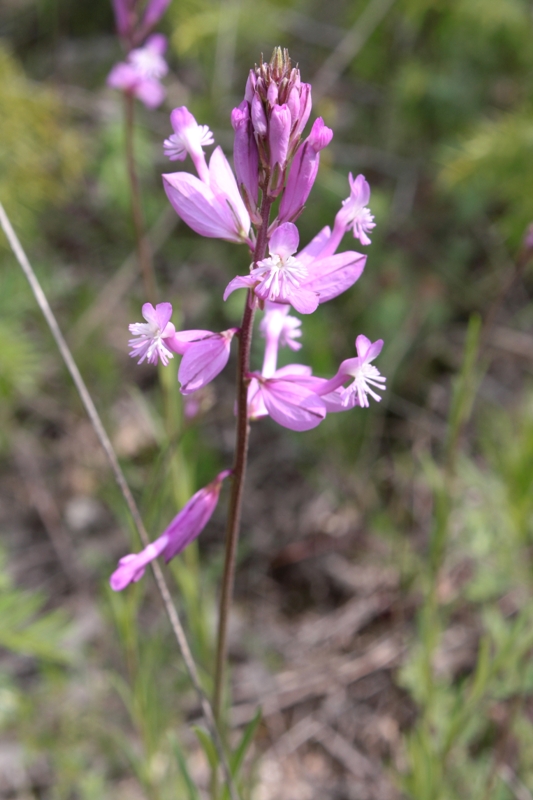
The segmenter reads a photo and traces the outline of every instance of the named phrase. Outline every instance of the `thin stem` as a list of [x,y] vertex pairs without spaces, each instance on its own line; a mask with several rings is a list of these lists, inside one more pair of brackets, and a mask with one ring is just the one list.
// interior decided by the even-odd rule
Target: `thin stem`
[[149,241],[145,229],[140,190],[135,164],[134,149],[134,121],[135,99],[131,94],[125,93],[124,97],[125,146],[127,169],[130,187],[132,214],[134,226],[138,261],[141,272],[146,299],[154,305],[156,301],[156,288],[155,275]]
[[[47,299],[4,209],[0,202],[0,224],[15,256],[27,279],[59,349],[61,355],[73,380],[90,420],[108,460],[115,478],[124,498],[139,536],[144,546],[148,546],[150,540],[138,508],[97,410]],[[240,800],[233,781],[212,707],[201,685],[199,674],[180,620],[161,569],[158,563],[154,561],[151,565],[159,592],[191,681],[196,691],[206,723],[211,733],[230,793],[232,800]]]
[[[215,675],[214,708],[215,717],[220,725],[227,649],[227,634],[229,615],[233,594],[237,546],[240,528],[242,501],[247,460],[249,436],[249,425],[247,411],[247,398],[249,381],[247,377],[250,367],[250,355],[255,305],[255,298],[252,291],[248,291],[240,332],[237,374],[237,415],[235,457],[233,469],[233,480],[227,520],[225,559],[219,608],[219,620]],[[253,260],[255,264],[266,256],[269,216],[273,200],[265,195],[262,203],[261,212],[262,223],[259,229]]]

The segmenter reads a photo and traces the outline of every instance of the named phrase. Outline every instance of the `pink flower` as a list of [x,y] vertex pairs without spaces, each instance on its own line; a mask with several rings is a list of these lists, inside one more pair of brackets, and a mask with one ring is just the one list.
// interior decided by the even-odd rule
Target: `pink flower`
[[306,377],[311,375],[311,368],[296,364],[284,367],[278,370],[270,377],[265,377],[258,373],[251,373],[248,397],[249,416],[253,419],[269,414],[280,425],[295,431],[305,431],[317,427],[326,415],[326,406],[320,397],[307,384]]
[[154,365],[160,360],[166,367],[174,352],[183,356],[178,373],[182,394],[188,395],[203,387],[213,380],[225,367],[229,358],[231,342],[238,329],[234,328],[218,333],[205,330],[188,330],[176,332],[174,326],[170,321],[173,306],[169,303],[160,303],[155,308],[148,302],[142,306],[142,314],[147,322],[130,324],[129,329],[134,336],[129,342],[131,358],[140,356],[139,364],[145,360]]
[[163,102],[166,92],[159,80],[168,73],[168,67],[163,57],[167,44],[166,37],[159,34],[153,34],[147,41],[144,47],[132,50],[127,57],[127,61],[115,65],[109,74],[107,80],[108,85],[136,97],[149,108],[155,108]]
[[[329,381],[317,380],[313,387],[317,394],[333,406],[327,410],[340,410],[357,405],[364,407],[369,407],[368,394],[379,403],[382,398],[370,387],[374,387],[380,391],[384,391],[386,379],[371,362],[379,355],[383,346],[383,340],[378,340],[373,343],[364,335],[359,335],[356,340],[357,357],[346,360],[342,362],[336,375]],[[353,378],[352,384],[344,389],[340,389],[349,377]],[[333,407],[340,402],[340,408]]]
[[178,376],[181,386],[181,394],[188,395],[202,388],[212,381],[225,367],[229,359],[231,342],[238,329],[234,328],[218,333],[204,332],[208,335],[189,341],[180,365]]
[[269,257],[252,265],[251,275],[243,277],[239,276],[231,281],[225,291],[224,300],[236,289],[245,287],[254,289],[256,295],[260,300],[291,304],[300,313],[312,313],[318,305],[318,296],[315,292],[307,290],[304,285],[308,277],[308,271],[304,264],[292,255],[297,251],[299,239],[298,230],[293,223],[284,223],[275,230],[269,242]]
[[353,229],[354,238],[358,238],[364,246],[372,243],[367,235],[375,226],[374,217],[366,206],[370,197],[370,186],[362,174],[358,175],[355,180],[350,172],[349,178],[350,190],[350,197],[342,202],[342,207],[336,216],[333,233],[333,238],[336,247],[347,230]]
[[164,141],[164,153],[172,161],[178,160],[184,161],[188,153],[192,159],[201,180],[209,184],[209,174],[204,155],[203,146],[214,144],[214,136],[207,125],[199,125],[193,116],[184,105],[171,111],[170,119],[174,132],[169,138]]
[[327,227],[305,248],[298,255],[294,256],[298,245],[299,237],[296,225],[288,222],[279,226],[272,235],[269,245],[269,257],[252,266],[250,276],[236,276],[227,286],[224,295],[225,300],[235,290],[241,288],[252,288],[257,297],[262,301],[291,304],[300,313],[308,314],[316,310],[318,304],[331,300],[353,285],[361,275],[366,262],[366,257],[354,251],[322,256],[332,235]]
[[133,582],[139,581],[143,576],[147,565],[163,553],[166,562],[184,550],[202,531],[210,519],[217,505],[223,480],[230,475],[231,471],[227,470],[220,473],[213,482],[196,493],[172,521],[160,537],[153,542],[138,554],[130,554],[120,559],[118,568],[112,575],[110,579],[111,588],[115,591],[120,591]]
[[175,333],[175,327],[170,321],[172,314],[172,305],[166,302],[158,304],[154,309],[153,304],[147,303],[142,306],[142,314],[147,323],[131,323],[128,328],[134,336],[129,340],[130,356],[134,358],[140,357],[138,363],[141,364],[146,359],[148,363],[156,365],[160,359],[165,367],[173,356],[168,341]]
[[166,153],[173,159],[183,159],[186,152],[190,153],[200,178],[186,172],[169,173],[162,176],[165,190],[172,205],[180,217],[196,232],[203,236],[250,244],[248,237],[250,229],[250,217],[238,189],[236,181],[230,166],[220,147],[216,148],[210,157],[209,168],[206,164],[202,146],[211,142],[212,136],[207,126],[199,126],[186,107],[173,110],[171,118],[174,132],[165,142]]

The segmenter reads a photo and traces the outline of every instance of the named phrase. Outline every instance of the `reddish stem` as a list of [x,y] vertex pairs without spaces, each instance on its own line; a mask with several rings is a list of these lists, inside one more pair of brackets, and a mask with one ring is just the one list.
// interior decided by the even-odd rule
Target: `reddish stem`
[[[229,615],[233,594],[237,546],[240,529],[241,513],[249,438],[249,426],[247,410],[247,399],[249,380],[247,376],[250,370],[250,355],[255,309],[255,297],[251,289],[247,296],[240,332],[237,375],[237,415],[235,457],[233,469],[233,480],[227,520],[225,559],[220,600],[217,650],[216,659],[214,700],[213,707],[216,719],[220,722],[221,716],[225,669],[227,652],[227,634]],[[268,226],[272,199],[264,195],[261,210],[262,223],[259,229],[253,259],[255,263],[265,258],[268,240]]]

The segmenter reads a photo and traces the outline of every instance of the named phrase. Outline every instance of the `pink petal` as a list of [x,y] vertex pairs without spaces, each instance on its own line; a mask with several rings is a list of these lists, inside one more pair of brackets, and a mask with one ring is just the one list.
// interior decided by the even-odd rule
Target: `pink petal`
[[164,337],[164,344],[172,351],[181,355],[185,353],[192,343],[215,335],[212,331],[198,330],[188,330],[184,331],[174,332],[170,337]]
[[177,213],[193,230],[203,236],[214,238],[221,238],[240,243],[243,239],[236,231],[235,221],[226,205],[222,205],[214,195],[211,189],[195,176],[185,172],[163,174],[164,187],[169,200]]
[[349,179],[352,199],[362,206],[366,206],[368,204],[370,197],[370,187],[363,174],[359,174],[355,180],[350,172]]
[[178,374],[178,379],[181,384],[181,393],[185,395],[190,394],[205,386],[223,370],[229,359],[231,339],[226,336],[217,335],[190,345],[186,351],[181,362]]
[[237,276],[231,280],[226,289],[223,296],[225,302],[231,293],[232,294],[235,290],[242,288],[253,288],[255,281],[251,276]]
[[306,265],[319,255],[321,251],[331,235],[331,230],[329,226],[325,226],[311,241],[306,247],[302,249],[298,255],[298,260]]
[[309,278],[305,283],[305,288],[316,292],[319,296],[319,302],[323,303],[336,297],[349,288],[358,280],[364,269],[367,256],[351,251],[330,256],[322,260],[316,260],[307,265],[309,272]]
[[220,146],[217,146],[210,157],[209,168],[210,186],[214,193],[222,198],[221,202],[224,203],[229,200],[233,213],[244,236],[248,234],[250,227],[250,218],[238,189],[237,183],[233,172]]
[[312,376],[312,368],[306,365],[298,364],[289,364],[277,370],[273,377],[276,378],[283,378],[286,380],[290,380],[293,375],[297,381],[303,376]]
[[[164,331],[171,318],[173,310],[172,308],[172,304],[168,302],[164,302],[156,305],[155,310],[155,315],[157,323],[161,331]],[[145,304],[142,308],[144,317],[144,307],[151,304]]]
[[142,78],[135,88],[134,92],[137,98],[148,108],[153,109],[161,105],[166,95],[166,90],[163,85],[153,78]]
[[287,296],[287,299],[290,303],[299,313],[306,314],[313,313],[316,309],[321,301],[318,294],[314,291],[310,291],[306,288],[301,287],[293,290],[290,295]]
[[309,430],[319,425],[326,415],[326,409],[321,399],[307,388],[294,382],[276,379],[272,379],[263,383],[261,390],[265,406],[271,417],[279,424],[292,430],[299,431]]
[[275,230],[270,239],[269,246],[269,253],[279,255],[283,260],[296,252],[299,244],[299,235],[297,227],[293,223],[287,222],[281,225]]
[[269,415],[264,403],[260,384],[257,378],[252,378],[249,385],[247,402],[248,406],[248,417],[251,419],[256,419]]
[[363,361],[370,362],[378,356],[382,349],[384,342],[382,339],[376,340],[373,344],[365,335],[359,335],[355,341],[358,357]]

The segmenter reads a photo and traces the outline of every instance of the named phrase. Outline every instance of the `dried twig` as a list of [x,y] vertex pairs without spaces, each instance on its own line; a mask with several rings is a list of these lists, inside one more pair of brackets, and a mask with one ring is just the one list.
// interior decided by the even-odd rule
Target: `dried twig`
[[[140,513],[119,463],[118,459],[95,406],[40,284],[3,207],[0,202],[0,224],[19,264],[27,278],[35,297],[55,340],[61,355],[74,382],[96,434],[105,452],[117,483],[124,498],[139,536],[144,546],[148,546],[150,540]],[[164,606],[183,658],[188,674],[197,693],[205,720],[212,735],[231,795],[232,800],[238,800],[238,794],[234,784],[210,703],[201,685],[199,674],[182,626],[160,566],[155,560],[151,565]]]
[[241,702],[233,707],[231,713],[231,722],[234,727],[248,723],[257,711],[257,705],[261,706],[263,717],[267,717],[310,699],[329,694],[343,686],[353,683],[379,670],[391,667],[397,662],[403,650],[402,646],[396,638],[390,637],[379,642],[358,658],[343,658],[329,659],[327,668],[307,670],[293,670],[277,675],[275,681],[276,689],[262,696],[255,697],[253,702]]

